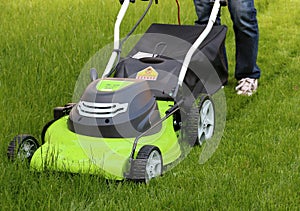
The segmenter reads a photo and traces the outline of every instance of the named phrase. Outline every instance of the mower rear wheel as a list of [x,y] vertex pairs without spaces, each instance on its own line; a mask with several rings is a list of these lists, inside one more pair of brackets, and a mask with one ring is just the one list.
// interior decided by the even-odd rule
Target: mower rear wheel
[[39,148],[39,144],[38,142],[33,136],[25,134],[21,134],[14,137],[14,139],[10,142],[8,147],[7,154],[9,160],[14,161],[17,159],[21,160],[22,161],[27,160],[29,163],[35,151]]
[[215,124],[215,113],[213,101],[208,97],[207,97],[202,100],[199,111],[198,124],[198,142],[201,146],[205,140],[209,139],[213,136]]
[[202,145],[205,140],[209,139],[213,136],[215,124],[215,114],[214,105],[212,100],[209,96],[205,95],[206,96],[201,96],[196,99],[191,107],[187,112],[187,117],[183,124],[183,131],[185,139],[187,139],[187,143],[191,146],[193,146],[196,144]]
[[150,180],[161,175],[162,175],[163,169],[163,162],[161,153],[158,147],[153,146],[149,145],[144,145],[140,150],[136,158],[138,160],[145,160],[145,162],[142,162],[143,164],[144,165],[139,167],[143,168],[143,169],[145,177],[144,182],[148,183]]

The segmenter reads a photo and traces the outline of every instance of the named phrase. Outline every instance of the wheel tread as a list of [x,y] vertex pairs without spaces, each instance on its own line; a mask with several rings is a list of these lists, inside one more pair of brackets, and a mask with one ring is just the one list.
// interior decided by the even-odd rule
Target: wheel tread
[[[150,154],[154,150],[158,151],[161,156],[161,152],[158,147],[150,145],[144,145],[139,151],[136,157],[137,158],[133,160],[131,167],[131,172],[130,176],[132,180],[139,182],[146,182],[145,174],[147,162]],[[163,166],[163,162],[161,165]],[[161,172],[162,174],[162,169]]]
[[[15,136],[11,142],[10,140],[10,142],[7,149],[7,156],[9,160],[14,161],[16,160],[18,155],[19,147],[22,143],[24,141],[29,138],[33,140],[37,146],[38,148],[39,146],[39,145],[37,141],[32,135],[26,134],[21,134],[16,136]],[[30,162],[31,157],[27,160]]]

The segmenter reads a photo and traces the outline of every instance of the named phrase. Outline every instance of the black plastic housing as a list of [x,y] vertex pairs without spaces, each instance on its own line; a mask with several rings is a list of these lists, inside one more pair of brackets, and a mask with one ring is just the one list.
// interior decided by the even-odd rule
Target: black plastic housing
[[[126,105],[128,107],[117,114],[103,113],[103,117],[99,117],[96,112],[94,117],[88,113],[86,114],[80,114],[81,106],[80,102],[74,106],[69,115],[68,126],[70,130],[76,133],[88,136],[99,137],[114,138],[135,137],[148,129],[155,123],[160,120],[160,116],[157,104],[147,82],[143,80],[129,79],[122,79],[110,78],[104,80],[127,81],[133,82],[129,85],[116,91],[100,91],[97,89],[97,85],[102,79],[95,80],[87,87],[81,99],[81,102],[98,103],[111,105],[114,109],[116,104]],[[159,131],[161,127],[155,127],[150,133],[155,133]],[[104,108],[110,109],[109,106]]]

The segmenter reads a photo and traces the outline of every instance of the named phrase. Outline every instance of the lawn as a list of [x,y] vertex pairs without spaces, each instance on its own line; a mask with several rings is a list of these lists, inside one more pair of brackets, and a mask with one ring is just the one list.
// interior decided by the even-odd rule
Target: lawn
[[[0,169],[0,206],[2,210],[185,210],[253,210],[300,210],[300,204],[300,73],[300,20],[297,16],[300,12],[300,0],[256,0],[260,32],[258,63],[262,71],[258,92],[251,97],[237,96],[234,91],[234,37],[228,12],[225,7],[222,13],[223,21],[229,28],[226,41],[230,72],[229,82],[225,89],[227,109],[225,130],[217,150],[207,162],[200,164],[199,159],[202,148],[195,147],[188,156],[174,168],[147,185],[130,182],[120,182],[108,181],[100,176],[96,176],[51,172],[36,173],[31,171],[25,166],[9,162],[6,157],[7,144],[18,133],[30,133],[39,138],[43,125],[52,118],[52,108],[72,101],[78,77],[85,69],[87,62],[99,51],[107,50],[113,40],[113,24],[120,5],[118,1],[106,0],[0,0],[0,119],[2,123],[0,129]],[[152,22],[169,23],[177,23],[177,8],[174,0],[164,0],[153,6],[141,26],[137,28],[136,34],[142,34]],[[145,2],[138,1],[131,7],[121,30],[128,31],[146,6]],[[181,0],[181,23],[192,24],[196,17],[192,1]]]

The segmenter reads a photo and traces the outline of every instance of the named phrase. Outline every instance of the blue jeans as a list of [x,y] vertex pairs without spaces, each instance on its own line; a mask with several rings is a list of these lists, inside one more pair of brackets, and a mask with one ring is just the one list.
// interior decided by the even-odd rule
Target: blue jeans
[[[235,78],[239,80],[246,77],[259,79],[260,75],[260,70],[256,63],[257,58],[258,48],[259,33],[258,24],[256,16],[256,10],[254,6],[254,0],[228,0],[228,7],[231,17],[233,23],[233,27],[235,35],[236,49],[236,59]],[[209,4],[210,0],[194,0],[194,3],[198,19],[195,23],[198,24],[207,24],[210,14],[212,7],[213,6]],[[220,24],[220,17],[218,17],[216,24]]]

